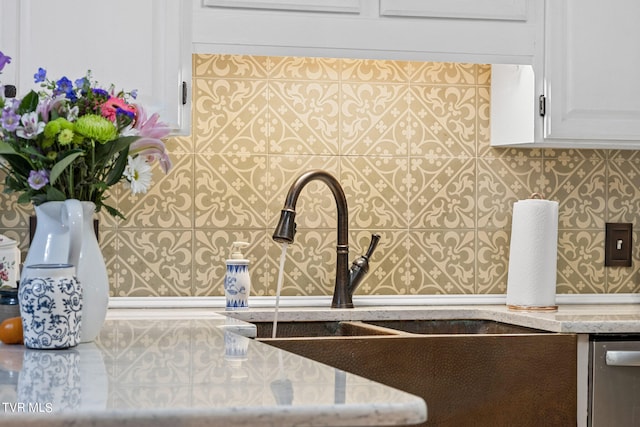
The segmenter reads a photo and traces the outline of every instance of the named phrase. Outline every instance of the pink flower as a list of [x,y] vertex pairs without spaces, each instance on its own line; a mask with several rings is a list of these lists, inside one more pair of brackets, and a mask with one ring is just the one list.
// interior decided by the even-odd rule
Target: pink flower
[[148,137],[156,139],[162,139],[169,135],[170,129],[166,123],[159,121],[159,115],[156,113],[147,118],[147,113],[141,105],[136,105],[137,114],[138,116],[134,127],[142,137]]
[[129,150],[129,154],[134,157],[137,155],[144,156],[151,164],[154,160],[158,160],[162,169],[166,175],[172,166],[171,162],[166,151],[164,143],[158,139],[146,137],[142,137],[131,144]]
[[117,115],[119,110],[133,115],[134,117],[136,113],[136,108],[128,104],[121,98],[111,96],[101,107],[101,112],[102,116],[115,123]]

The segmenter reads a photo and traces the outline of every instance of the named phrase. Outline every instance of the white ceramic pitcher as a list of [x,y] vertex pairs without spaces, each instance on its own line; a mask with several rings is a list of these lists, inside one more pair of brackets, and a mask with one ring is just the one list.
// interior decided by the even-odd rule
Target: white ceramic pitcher
[[108,277],[105,262],[96,237],[93,225],[93,216],[96,206],[91,202],[69,199],[63,202],[47,202],[35,207],[37,222],[35,234],[24,262],[24,267],[35,264],[70,264],[76,267],[77,278],[83,288],[83,299],[81,337],[81,342],[91,342],[96,338],[105,320],[109,295]]

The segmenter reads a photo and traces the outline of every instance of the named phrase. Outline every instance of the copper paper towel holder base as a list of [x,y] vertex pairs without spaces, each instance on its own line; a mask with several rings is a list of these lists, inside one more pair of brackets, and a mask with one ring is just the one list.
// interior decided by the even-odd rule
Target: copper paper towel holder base
[[549,312],[558,310],[558,306],[557,305],[549,306],[529,306],[511,305],[507,305],[508,309],[512,311],[545,311]]

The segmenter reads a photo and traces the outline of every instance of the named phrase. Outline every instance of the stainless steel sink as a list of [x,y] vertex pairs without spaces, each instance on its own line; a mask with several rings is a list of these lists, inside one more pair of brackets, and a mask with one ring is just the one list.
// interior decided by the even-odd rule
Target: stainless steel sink
[[[376,326],[354,321],[303,321],[299,322],[289,321],[287,322],[277,322],[277,338],[306,338],[329,337],[342,337],[388,335],[393,335],[398,334],[401,332],[388,329],[384,329]],[[272,336],[273,326],[273,322],[254,322],[257,329],[256,339],[270,339]]]
[[435,334],[518,334],[547,333],[544,331],[490,320],[478,319],[440,319],[436,320],[397,320],[367,321],[366,324],[377,326],[414,334],[426,334],[430,335]]

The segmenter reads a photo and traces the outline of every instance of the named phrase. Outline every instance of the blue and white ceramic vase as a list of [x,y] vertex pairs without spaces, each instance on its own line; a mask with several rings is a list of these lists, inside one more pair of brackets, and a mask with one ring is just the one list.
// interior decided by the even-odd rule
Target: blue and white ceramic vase
[[80,343],[83,299],[82,294],[82,288],[75,276],[75,267],[69,264],[33,264],[25,267],[19,288],[18,295],[23,328],[24,342],[26,347],[36,349],[61,349],[73,347]]
[[228,260],[226,267],[226,274],[224,282],[224,286],[226,303],[226,310],[236,310],[249,309],[248,298],[250,291],[250,281],[248,261],[240,260]]

